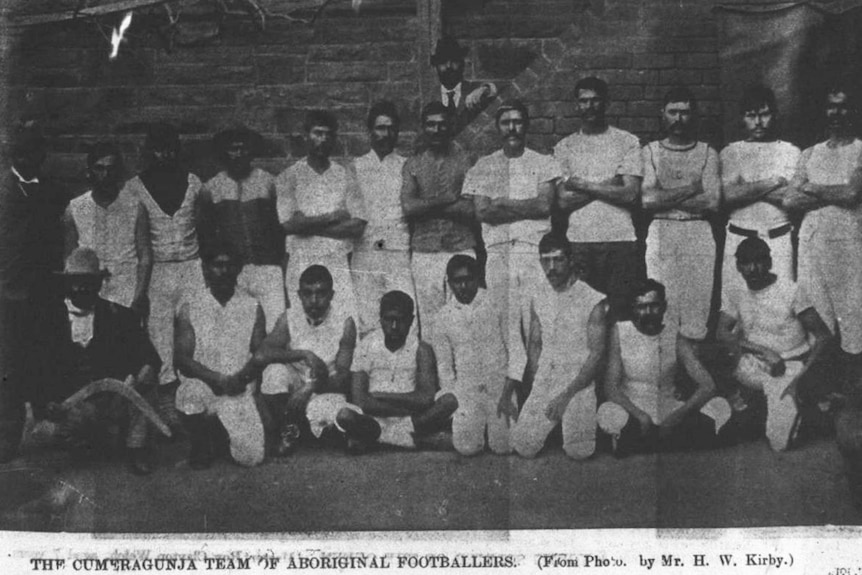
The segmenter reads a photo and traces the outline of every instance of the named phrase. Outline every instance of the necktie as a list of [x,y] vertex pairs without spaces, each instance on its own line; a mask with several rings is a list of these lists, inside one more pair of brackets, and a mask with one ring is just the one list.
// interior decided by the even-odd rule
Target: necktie
[[456,108],[455,101],[454,102],[455,91],[453,90],[449,90],[451,91],[447,91],[447,100],[448,98],[447,106],[450,110],[454,112]]

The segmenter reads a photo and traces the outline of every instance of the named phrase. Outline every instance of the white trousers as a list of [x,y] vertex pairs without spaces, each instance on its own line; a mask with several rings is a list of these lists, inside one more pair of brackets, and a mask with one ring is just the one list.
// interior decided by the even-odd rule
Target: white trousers
[[752,354],[743,354],[733,375],[741,384],[753,389],[762,390],[765,395],[767,402],[766,436],[773,450],[780,451],[787,449],[795,434],[798,412],[794,398],[790,395],[780,398],[788,384],[802,371],[803,361],[785,361],[785,372],[782,376],[774,377],[770,375],[768,364]]
[[421,325],[420,334],[423,341],[433,341],[433,323],[438,312],[447,302],[450,295],[446,278],[446,268],[451,258],[458,253],[475,257],[475,250],[467,250],[455,253],[445,252],[413,252],[412,261],[413,278],[415,286],[418,315]]
[[[543,447],[547,437],[559,422],[547,418],[545,411],[550,403],[565,387],[576,374],[572,373],[568,378],[555,382],[541,381],[537,378],[532,391],[524,405],[518,420],[512,430],[511,438],[512,446],[519,455],[526,457],[535,457]],[[596,426],[596,397],[594,383],[590,385],[576,394],[569,403],[562,418],[563,449],[568,456],[575,459],[585,459],[595,452]]]
[[379,307],[382,296],[389,291],[399,290],[410,296],[414,301],[414,313],[416,304],[416,298],[412,275],[410,257],[408,251],[356,250],[351,261],[351,272],[359,316],[358,323],[360,334],[366,334],[379,327]]
[[283,274],[280,267],[273,265],[262,265],[246,264],[237,279],[237,288],[249,296],[258,301],[265,314],[267,334],[272,330],[278,318],[286,310],[286,303]]
[[179,262],[154,262],[149,289],[150,311],[148,322],[149,336],[162,361],[159,377],[159,384],[170,383],[177,379],[173,361],[174,339],[174,325],[176,314],[181,304],[190,297],[196,297],[205,290],[205,286],[200,259]]
[[487,443],[493,453],[500,454],[507,454],[511,452],[510,441],[510,430],[505,418],[497,415],[497,407],[503,387],[491,390],[475,390],[465,393],[456,393],[458,408],[453,417],[452,423],[453,443],[456,450],[463,455],[474,455],[482,452],[485,446],[485,437],[487,432]]

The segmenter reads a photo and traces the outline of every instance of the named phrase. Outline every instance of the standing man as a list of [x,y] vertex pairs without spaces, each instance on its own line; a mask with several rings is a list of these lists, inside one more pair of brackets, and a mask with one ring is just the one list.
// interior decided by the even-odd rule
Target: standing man
[[718,339],[731,344],[739,361],[733,375],[743,386],[763,392],[767,401],[766,435],[772,449],[782,451],[789,447],[797,428],[798,418],[797,397],[805,375],[813,363],[820,358],[831,336],[827,327],[816,310],[804,287],[771,272],[772,263],[769,246],[761,238],[752,237],[742,240],[736,252],[736,266],[746,285],[728,293],[722,308],[717,333]]
[[639,139],[635,135],[608,125],[606,118],[608,102],[608,85],[594,76],[580,79],[575,87],[576,104],[582,121],[579,131],[561,140],[554,149],[554,155],[561,164],[565,177],[559,190],[558,205],[563,215],[568,215],[567,236],[573,244],[574,256],[585,263],[585,281],[608,296],[612,313],[626,313],[630,287],[645,277],[644,264],[638,248],[631,212],[640,203],[640,187],[643,171]]
[[539,245],[540,261],[547,280],[533,294],[525,311],[529,316],[527,373],[534,376],[532,390],[512,431],[512,446],[520,456],[535,457],[543,447],[547,437],[556,426],[562,423],[563,449],[570,458],[583,459],[594,454],[596,439],[596,399],[595,384],[606,347],[608,306],[603,295],[579,280],[580,271],[573,262],[571,246],[565,237],[549,234],[543,237]]
[[189,463],[193,469],[202,469],[210,466],[217,452],[216,439],[226,431],[232,458],[241,465],[252,466],[262,463],[265,453],[264,428],[254,399],[260,370],[252,360],[253,355],[265,337],[265,318],[262,308],[256,300],[236,288],[243,261],[228,243],[217,243],[204,246],[203,266],[206,288],[182,304],[177,317],[176,340],[176,364],[183,381],[177,392],[177,407],[183,413],[191,444]]
[[505,340],[506,332],[505,326],[506,310],[500,308],[485,290],[479,288],[480,270],[477,261],[469,256],[459,254],[452,257],[447,267],[447,279],[454,296],[441,310],[436,317],[434,346],[438,362],[442,394],[451,394],[456,398],[458,407],[452,422],[453,446],[462,455],[475,455],[484,450],[486,433],[488,445],[495,454],[507,454],[511,451],[509,437],[510,425],[517,421],[517,409],[513,395],[521,376],[516,379],[507,378],[508,357]]
[[30,401],[38,417],[44,408],[46,391],[53,377],[49,363],[44,361],[44,350],[61,331],[64,318],[61,293],[52,277],[52,272],[61,270],[63,254],[61,217],[65,206],[65,199],[59,190],[40,180],[40,170],[46,156],[44,139],[34,131],[22,131],[15,134],[7,156],[11,159],[0,184],[0,464],[9,462],[17,455],[25,420],[25,402]]
[[778,110],[773,90],[762,86],[751,86],[743,94],[739,108],[747,139],[731,143],[722,150],[720,158],[723,200],[730,213],[725,246],[722,276],[722,292],[742,286],[741,277],[736,271],[735,252],[741,242],[747,237],[759,237],[769,245],[774,265],[773,272],[780,277],[794,279],[793,264],[794,255],[791,238],[792,224],[783,206],[783,202],[800,157],[800,150],[792,144],[777,138]]
[[339,415],[340,425],[347,428],[353,423],[353,427],[361,429],[359,422],[364,419],[372,432],[369,437],[349,437],[349,445],[357,450],[365,449],[372,442],[411,448],[423,445],[423,439],[443,431],[457,406],[452,395],[438,392],[437,367],[434,351],[428,343],[419,340],[412,327],[414,306],[411,298],[403,292],[394,291],[384,294],[379,305],[379,328],[359,342],[353,367],[351,402],[357,408],[349,408]]
[[160,406],[174,406],[178,381],[173,359],[175,318],[180,306],[190,294],[199,294],[205,286],[200,263],[197,227],[198,202],[202,184],[198,178],[184,167],[180,160],[180,137],[175,127],[167,124],[153,124],[145,139],[144,152],[148,162],[146,169],[127,183],[127,187],[140,199],[148,214],[150,241],[153,253],[153,270],[149,290],[150,312],[148,328],[152,340],[162,360],[162,367],[159,377]]
[[452,118],[450,112],[440,102],[431,102],[423,108],[421,117],[422,133],[419,150],[404,164],[401,203],[404,216],[411,225],[412,266],[422,338],[426,341],[433,341],[431,320],[448,299],[445,284],[445,270],[451,256],[457,252],[476,256],[477,236],[472,199],[462,196],[462,188],[466,174],[472,164],[470,157],[458,144],[452,141]]
[[199,227],[202,245],[211,240],[227,242],[240,257],[243,265],[237,280],[237,288],[259,302],[265,314],[267,331],[271,331],[276,321],[286,308],[286,296],[284,286],[284,234],[277,220],[275,178],[263,169],[251,167],[261,138],[257,133],[245,128],[223,130],[214,137],[213,146],[218,160],[224,169],[205,184],[201,193],[201,221]]
[[561,175],[558,163],[551,157],[540,154],[526,147],[526,134],[529,127],[529,113],[523,102],[514,99],[501,105],[496,112],[496,125],[503,142],[502,149],[482,158],[468,171],[463,188],[465,194],[473,196],[477,218],[482,224],[482,236],[487,253],[485,280],[492,299],[496,305],[507,311],[506,335],[510,366],[509,377],[518,381],[522,380],[526,359],[519,320],[521,301],[542,272],[535,256],[540,238],[550,231],[550,212],[555,192],[555,182]]
[[712,297],[716,249],[711,226],[706,219],[708,214],[718,209],[721,194],[718,155],[709,145],[696,139],[696,119],[697,103],[693,94],[684,86],[670,90],[665,96],[661,113],[667,138],[649,143],[643,150],[644,174],[642,199],[643,207],[654,215],[646,240],[646,262],[648,274],[666,286],[669,300],[674,303],[678,317],[672,317],[686,337],[698,340],[705,339]]
[[491,82],[480,83],[468,82],[463,79],[465,62],[464,58],[469,50],[461,46],[453,37],[444,36],[438,40],[435,50],[430,59],[430,63],[436,70],[440,84],[440,101],[449,111],[453,120],[453,135],[456,135],[478,115],[498,93],[497,87]]
[[862,192],[862,141],[853,136],[855,108],[851,96],[845,88],[835,87],[827,91],[825,110],[829,139],[804,151],[797,172],[783,203],[789,209],[807,212],[801,226],[799,240],[799,282],[813,299],[815,309],[826,324],[838,336],[848,372],[844,377],[855,385],[862,357],[862,232],[860,225]]
[[313,435],[319,438],[328,427],[346,431],[337,418],[342,408],[350,407],[346,398],[350,388],[350,371],[357,339],[355,321],[343,308],[343,300],[337,301],[332,275],[324,266],[312,265],[301,273],[297,293],[302,306],[293,306],[284,312],[255,355],[256,365],[265,369],[261,388],[272,413],[278,438],[275,447],[276,455],[288,455],[294,448],[299,432],[297,424],[303,417],[307,418]]
[[290,293],[299,289],[299,276],[310,265],[322,265],[331,271],[340,306],[353,318],[355,314],[356,304],[349,264],[349,258],[353,248],[353,241],[361,236],[368,222],[357,180],[353,172],[330,160],[337,137],[337,121],[331,113],[321,110],[312,110],[307,114],[304,126],[309,154],[278,175],[276,182],[278,218],[286,235],[285,247],[289,257],[285,277],[286,290]]
[[[716,434],[730,418],[731,410],[726,400],[715,396],[715,382],[697,356],[694,340],[683,336],[675,322],[664,322],[668,306],[664,285],[654,280],[647,280],[633,292],[632,321],[617,322],[611,327],[608,366],[605,382],[606,401],[598,410],[598,425],[614,439],[614,454],[620,456],[642,450],[709,447],[714,444]],[[684,402],[676,398],[676,381],[680,367],[695,384],[695,390]]]
[[67,255],[77,247],[93,249],[109,273],[103,283],[100,297],[133,310],[143,319],[149,308],[149,289],[153,265],[149,216],[145,207],[130,185],[123,185],[123,161],[119,147],[112,143],[96,143],[87,155],[87,173],[92,189],[71,201],[64,215],[65,251]]
[[409,229],[401,210],[400,195],[402,183],[402,171],[406,159],[395,151],[399,133],[400,119],[395,105],[384,100],[371,107],[367,122],[372,150],[355,160],[355,168],[368,218],[368,224],[354,252],[351,264],[353,281],[359,308],[359,327],[361,335],[367,333],[379,326],[379,302],[384,293],[398,289],[408,294],[414,293],[410,264],[409,243]]

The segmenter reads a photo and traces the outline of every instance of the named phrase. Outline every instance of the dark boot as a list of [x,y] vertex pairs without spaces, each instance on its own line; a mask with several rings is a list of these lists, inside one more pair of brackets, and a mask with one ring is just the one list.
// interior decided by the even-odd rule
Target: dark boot
[[212,464],[215,458],[212,439],[210,435],[211,426],[207,416],[202,414],[184,416],[184,423],[190,442],[190,450],[188,459],[189,465],[192,469],[199,470],[209,468]]

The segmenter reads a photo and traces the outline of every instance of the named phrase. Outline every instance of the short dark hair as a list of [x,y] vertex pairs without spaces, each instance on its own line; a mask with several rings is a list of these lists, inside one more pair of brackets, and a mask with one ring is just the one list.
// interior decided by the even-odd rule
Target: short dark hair
[[540,240],[538,248],[540,254],[549,253],[556,250],[560,250],[567,254],[571,254],[571,245],[568,239],[563,234],[555,232],[551,232],[544,235]]
[[331,274],[325,266],[316,264],[310,266],[304,270],[300,276],[299,281],[300,286],[303,284],[309,285],[318,283],[322,283],[329,289],[333,289],[333,279]]
[[745,89],[741,97],[739,105],[739,110],[740,114],[744,114],[750,111],[756,111],[764,107],[768,107],[770,111],[774,114],[778,112],[776,100],[773,90],[763,85],[751,85]]
[[216,134],[213,138],[213,149],[217,158],[221,161],[225,158],[228,146],[236,142],[241,142],[248,146],[252,157],[256,157],[259,152],[262,138],[259,133],[243,126],[240,126],[232,128],[226,129]]
[[504,102],[499,106],[495,114],[495,123],[499,121],[501,117],[505,112],[512,111],[517,111],[521,113],[525,121],[529,121],[529,112],[527,106],[519,99],[512,99]]
[[637,298],[642,297],[650,293],[655,292],[658,294],[662,301],[666,301],[666,289],[664,285],[656,280],[649,278],[638,282],[634,285],[630,294],[631,296],[631,303],[633,305]]
[[422,108],[421,115],[421,122],[424,123],[429,116],[440,114],[451,120],[451,111],[439,101],[431,101]]
[[580,90],[588,90],[596,92],[603,100],[608,100],[609,96],[609,90],[608,85],[605,81],[593,76],[580,79],[575,85],[574,92],[576,99]]
[[456,270],[465,268],[474,276],[478,277],[479,273],[479,267],[476,259],[466,254],[456,254],[448,261],[446,269],[446,275],[447,279],[450,279]]
[[97,142],[91,146],[87,154],[86,162],[88,168],[92,167],[99,159],[110,156],[117,159],[118,167],[122,167],[123,159],[121,151],[118,145],[113,142]]
[[303,124],[303,129],[308,134],[314,126],[322,126],[327,127],[333,132],[338,132],[338,123],[336,117],[330,111],[319,109],[310,110],[306,115]]
[[380,301],[380,315],[391,309],[403,311],[406,315],[413,315],[414,307],[414,303],[411,297],[402,291],[394,290],[383,295]]
[[663,107],[670,103],[678,103],[685,102],[689,103],[692,110],[697,110],[697,101],[695,96],[690,89],[685,86],[680,85],[672,88],[666,92],[663,101]]
[[180,143],[180,137],[178,129],[171,124],[159,122],[151,124],[147,131],[144,146],[147,150],[152,150],[158,148],[179,147]]
[[397,131],[400,127],[400,117],[396,105],[390,101],[379,101],[372,106],[367,117],[367,127],[369,130],[373,129],[376,119],[381,115],[391,118]]
[[234,244],[222,238],[218,238],[211,241],[201,243],[200,250],[200,254],[201,260],[205,263],[209,263],[219,256],[226,255],[233,261],[239,263],[243,261],[240,253]]
[[769,245],[762,239],[756,236],[752,236],[744,239],[739,245],[736,250],[735,255],[737,261],[750,262],[760,258],[771,258],[771,251]]

